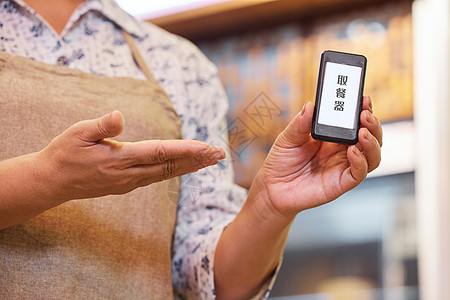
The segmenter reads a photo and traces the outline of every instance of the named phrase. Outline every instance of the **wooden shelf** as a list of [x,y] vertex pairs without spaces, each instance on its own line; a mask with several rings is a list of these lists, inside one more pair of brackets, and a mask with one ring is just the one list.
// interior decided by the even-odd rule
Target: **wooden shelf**
[[236,0],[232,1],[226,1],[208,6],[148,20],[153,23],[171,32],[195,41],[244,31],[269,27],[277,24],[303,20],[326,14],[348,11],[349,9],[371,5],[384,2],[388,2],[388,0]]

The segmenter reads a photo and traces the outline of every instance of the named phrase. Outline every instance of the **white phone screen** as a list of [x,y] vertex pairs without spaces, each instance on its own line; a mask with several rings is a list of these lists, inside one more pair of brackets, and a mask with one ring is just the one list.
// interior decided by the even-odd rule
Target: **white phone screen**
[[319,111],[318,122],[320,124],[350,129],[354,129],[356,108],[357,110],[358,97],[362,68],[360,67],[341,64],[330,62],[326,62],[324,80]]

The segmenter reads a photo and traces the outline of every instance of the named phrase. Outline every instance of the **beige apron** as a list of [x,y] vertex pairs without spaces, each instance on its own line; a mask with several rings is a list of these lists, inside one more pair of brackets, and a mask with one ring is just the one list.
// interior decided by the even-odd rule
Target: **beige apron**
[[[110,196],[93,199],[71,201],[50,210],[22,224],[0,230],[0,299],[173,299],[171,277],[171,249],[176,217],[176,201],[179,185],[172,180],[153,184],[122,196]],[[149,79],[145,81],[128,78],[106,78],[63,67],[52,66],[0,52],[0,160],[41,150],[55,137],[71,125],[81,120],[97,118],[116,109],[120,110],[126,118],[125,131],[116,139],[130,142],[151,139],[181,139],[181,125],[168,97],[149,72],[133,43],[130,43],[135,60]]]

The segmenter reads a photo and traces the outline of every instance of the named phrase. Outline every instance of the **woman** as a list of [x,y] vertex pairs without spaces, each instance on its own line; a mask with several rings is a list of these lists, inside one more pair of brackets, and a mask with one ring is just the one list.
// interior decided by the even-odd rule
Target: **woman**
[[[2,256],[1,297],[84,298],[147,298],[166,299],[172,297],[172,281],[175,298],[247,299],[267,297],[276,268],[279,264],[290,226],[298,212],[330,202],[357,185],[380,163],[381,128],[368,97],[364,98],[358,146],[348,146],[318,142],[309,137],[314,105],[309,102],[278,137],[247,194],[233,184],[232,171],[222,164],[191,174],[224,158],[227,145],[221,135],[225,130],[226,99],[214,66],[190,43],[149,24],[139,23],[120,10],[112,0],[2,0],[0,11],[0,48],[4,51],[0,57],[0,82],[4,83],[0,99],[3,109],[1,136],[4,145],[0,165],[0,251]],[[166,180],[184,174],[179,197],[177,180]],[[110,140],[122,132],[120,141]],[[70,68],[54,67],[64,64]],[[178,209],[174,204],[178,196]]]

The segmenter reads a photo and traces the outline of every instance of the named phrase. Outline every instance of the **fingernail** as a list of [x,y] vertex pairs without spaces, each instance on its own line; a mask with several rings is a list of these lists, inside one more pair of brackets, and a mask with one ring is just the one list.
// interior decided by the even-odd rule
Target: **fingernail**
[[368,138],[368,130],[365,128],[363,128],[363,138],[367,140]]
[[212,152],[212,149],[209,145],[208,148],[199,152],[199,155],[204,156],[210,156]]
[[359,152],[360,153],[357,147],[355,146],[354,145],[352,150],[355,155],[359,156]]
[[212,152],[212,159],[216,160],[220,160],[225,158],[226,157],[226,153],[225,152],[222,148],[218,147],[213,147]]
[[367,122],[374,124],[376,123],[376,120],[373,114],[369,114],[366,118]]
[[303,116],[305,112],[306,108],[306,106],[308,102],[305,102],[300,112],[300,116]]
[[369,95],[368,99],[369,97],[369,108],[372,113],[373,111],[373,103]]

